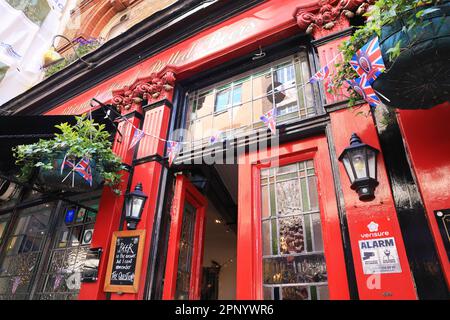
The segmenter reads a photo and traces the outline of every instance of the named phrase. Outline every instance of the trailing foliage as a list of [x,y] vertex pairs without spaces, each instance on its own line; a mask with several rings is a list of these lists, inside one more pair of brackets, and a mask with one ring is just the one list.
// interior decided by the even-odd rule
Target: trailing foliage
[[[441,0],[377,0],[368,12],[363,15],[368,18],[364,26],[358,27],[349,40],[343,42],[339,49],[343,57],[342,62],[336,64],[336,72],[333,78],[333,87],[329,88],[331,93],[340,88],[346,79],[353,79],[359,75],[356,72],[349,62],[357,51],[367,43],[374,36],[381,37],[381,30],[382,26],[392,23],[403,13],[410,10],[418,8],[425,5],[436,4]],[[406,22],[408,30],[420,26],[423,22],[422,17],[424,14],[424,10],[418,10],[415,15],[410,16]],[[386,52],[389,57],[389,61],[393,62],[402,52],[400,40],[395,46],[391,48]],[[349,90],[350,93],[349,104],[351,106],[361,99],[359,95],[350,87]]]
[[39,168],[43,170],[49,170],[53,169],[51,160],[62,154],[77,159],[84,157],[95,160],[95,166],[94,168],[105,181],[105,184],[113,187],[117,186],[121,179],[119,172],[124,168],[122,164],[121,159],[112,152],[112,144],[109,139],[110,135],[105,129],[105,125],[96,123],[84,116],[76,116],[77,123],[74,126],[67,123],[62,123],[56,126],[62,133],[56,133],[54,138],[50,140],[45,140],[41,139],[36,143],[25,145],[19,145],[13,149],[16,162],[21,168],[19,179],[23,181],[29,180],[32,176],[34,169]]
[[[78,45],[75,50],[81,58],[82,57],[87,54],[97,49],[102,43],[100,40],[94,39],[86,40],[82,39],[78,39],[75,41]],[[45,78],[46,78],[58,72],[63,69],[70,64],[78,59],[77,55],[73,53],[70,54],[63,60],[46,68],[45,69]]]

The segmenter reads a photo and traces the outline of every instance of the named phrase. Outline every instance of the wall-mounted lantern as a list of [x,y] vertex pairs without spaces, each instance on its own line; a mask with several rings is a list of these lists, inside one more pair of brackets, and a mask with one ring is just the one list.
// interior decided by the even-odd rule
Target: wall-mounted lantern
[[365,201],[372,200],[374,197],[374,192],[375,188],[379,183],[377,180],[377,158],[378,150],[362,142],[360,138],[354,133],[353,133],[350,140],[350,145],[342,153],[338,159],[343,163],[351,183],[351,188],[357,191],[360,200]]
[[125,218],[127,222],[127,228],[131,230],[135,230],[138,222],[140,221],[143,209],[146,201],[148,197],[143,191],[142,184],[138,183],[135,187],[134,191],[130,192],[125,195]]

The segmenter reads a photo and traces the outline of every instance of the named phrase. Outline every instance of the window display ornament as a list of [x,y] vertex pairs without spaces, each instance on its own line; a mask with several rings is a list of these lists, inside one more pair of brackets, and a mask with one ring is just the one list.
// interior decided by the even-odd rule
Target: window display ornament
[[131,230],[135,230],[138,222],[140,221],[143,209],[146,201],[148,197],[145,193],[143,193],[142,183],[140,181],[135,187],[134,191],[130,192],[125,195],[125,218],[127,222],[127,229]]
[[343,164],[351,183],[351,188],[357,191],[360,201],[367,201],[375,198],[374,193],[375,188],[379,183],[377,179],[377,158],[378,150],[362,142],[356,133],[353,133],[350,140],[350,146],[346,147],[339,157],[339,159]]

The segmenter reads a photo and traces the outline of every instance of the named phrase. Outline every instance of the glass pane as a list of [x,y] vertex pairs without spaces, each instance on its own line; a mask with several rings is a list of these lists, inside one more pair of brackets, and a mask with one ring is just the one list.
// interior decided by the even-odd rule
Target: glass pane
[[232,103],[233,105],[237,105],[242,103],[242,85],[235,85],[233,88],[232,99]]
[[219,112],[224,110],[230,106],[231,104],[231,89],[227,89],[225,90],[224,90],[217,92],[216,96],[215,105],[215,112]]
[[271,238],[270,221],[263,221],[262,223],[262,227],[263,247],[263,255],[271,255],[271,245],[270,240]]
[[268,190],[268,186],[266,185],[267,186],[262,186],[261,201],[262,199],[262,217],[263,219],[268,218],[270,214],[269,207],[269,201]]
[[251,125],[252,121],[252,104],[253,103],[249,102],[241,105],[237,105],[233,107],[231,111],[232,113],[232,128],[239,129],[239,128],[243,128],[244,129],[240,131],[247,131]]
[[209,92],[201,93],[199,96],[197,103],[197,107],[194,118],[196,119],[212,114],[214,110],[215,100],[214,92],[212,91],[207,91]]
[[175,299],[180,300],[189,299],[191,264],[192,264],[192,255],[194,236],[196,214],[196,210],[193,206],[186,202],[184,206],[182,221],[182,228],[180,240],[180,250],[178,260],[178,268],[176,286]]
[[369,176],[374,179],[376,179],[376,153],[372,150],[368,149],[367,151],[369,170]]
[[262,116],[272,109],[273,108],[273,104],[271,100],[267,97],[262,97],[264,98],[257,99],[253,101],[253,123],[260,123],[261,126],[263,126],[263,123],[260,118]]
[[280,246],[281,254],[285,254],[300,253],[304,251],[303,221],[303,217],[300,215],[279,219]]
[[311,210],[319,210],[318,198],[317,189],[317,180],[316,176],[310,176],[309,178],[308,176],[309,197],[311,208]]
[[286,284],[297,283],[302,284],[327,282],[327,276],[324,256],[321,254],[310,254],[306,255],[293,256],[270,258],[263,258],[263,280],[265,284]]
[[297,178],[292,180],[290,180],[277,183],[276,186],[277,204],[278,214],[281,215],[296,214],[301,213],[300,198],[299,196],[300,192]]
[[284,287],[282,288],[282,292],[283,300],[309,300],[310,298],[308,287],[300,286],[290,286],[288,287]]
[[271,75],[270,70],[268,70],[264,72],[253,76],[253,99],[261,98],[262,97],[268,95],[272,85],[272,79]]
[[356,173],[356,177],[359,178],[363,178],[367,176],[365,158],[365,154],[364,149],[357,149],[355,150],[350,150],[348,153],[349,157],[351,160]]
[[323,245],[322,230],[320,217],[320,213],[316,213],[318,214],[311,214],[312,225],[313,235],[313,243],[314,247],[313,250],[316,251],[323,251]]

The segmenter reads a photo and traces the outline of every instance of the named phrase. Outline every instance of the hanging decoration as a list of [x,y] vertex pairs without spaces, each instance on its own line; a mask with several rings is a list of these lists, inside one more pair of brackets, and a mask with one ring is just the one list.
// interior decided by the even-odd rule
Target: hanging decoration
[[276,107],[273,107],[272,109],[262,116],[260,118],[269,129],[272,133],[272,134],[276,134]]
[[13,283],[11,291],[13,295],[14,293],[15,295],[15,291],[16,292],[18,287],[21,283],[22,281],[20,276],[17,276],[13,278]]
[[167,141],[167,150],[169,167],[171,166],[178,153],[180,149],[180,143],[176,141]]
[[360,77],[352,80],[347,80],[347,83],[361,96],[362,96],[365,101],[368,102],[371,107],[375,107],[382,103],[371,86],[368,79],[366,74],[364,74]]
[[134,132],[134,134],[132,139],[130,143],[129,149],[131,149],[145,136],[145,132],[137,128],[136,128]]
[[224,140],[223,136],[223,132],[221,131],[217,131],[211,136],[209,140],[209,144],[211,145],[218,142],[223,142]]
[[92,173],[90,164],[90,160],[86,157],[84,157],[76,164],[69,159],[68,160],[67,155],[66,155],[62,163],[61,168],[61,174],[66,167],[72,168],[68,174],[66,175],[62,181],[63,183],[71,174],[72,176],[72,188],[74,185],[74,174],[77,173],[91,186],[92,186]]
[[374,37],[360,49],[355,54],[350,61],[350,65],[355,69],[359,76],[366,74],[367,80],[371,85],[375,79],[385,70],[385,66],[382,55],[378,39],[378,37]]

